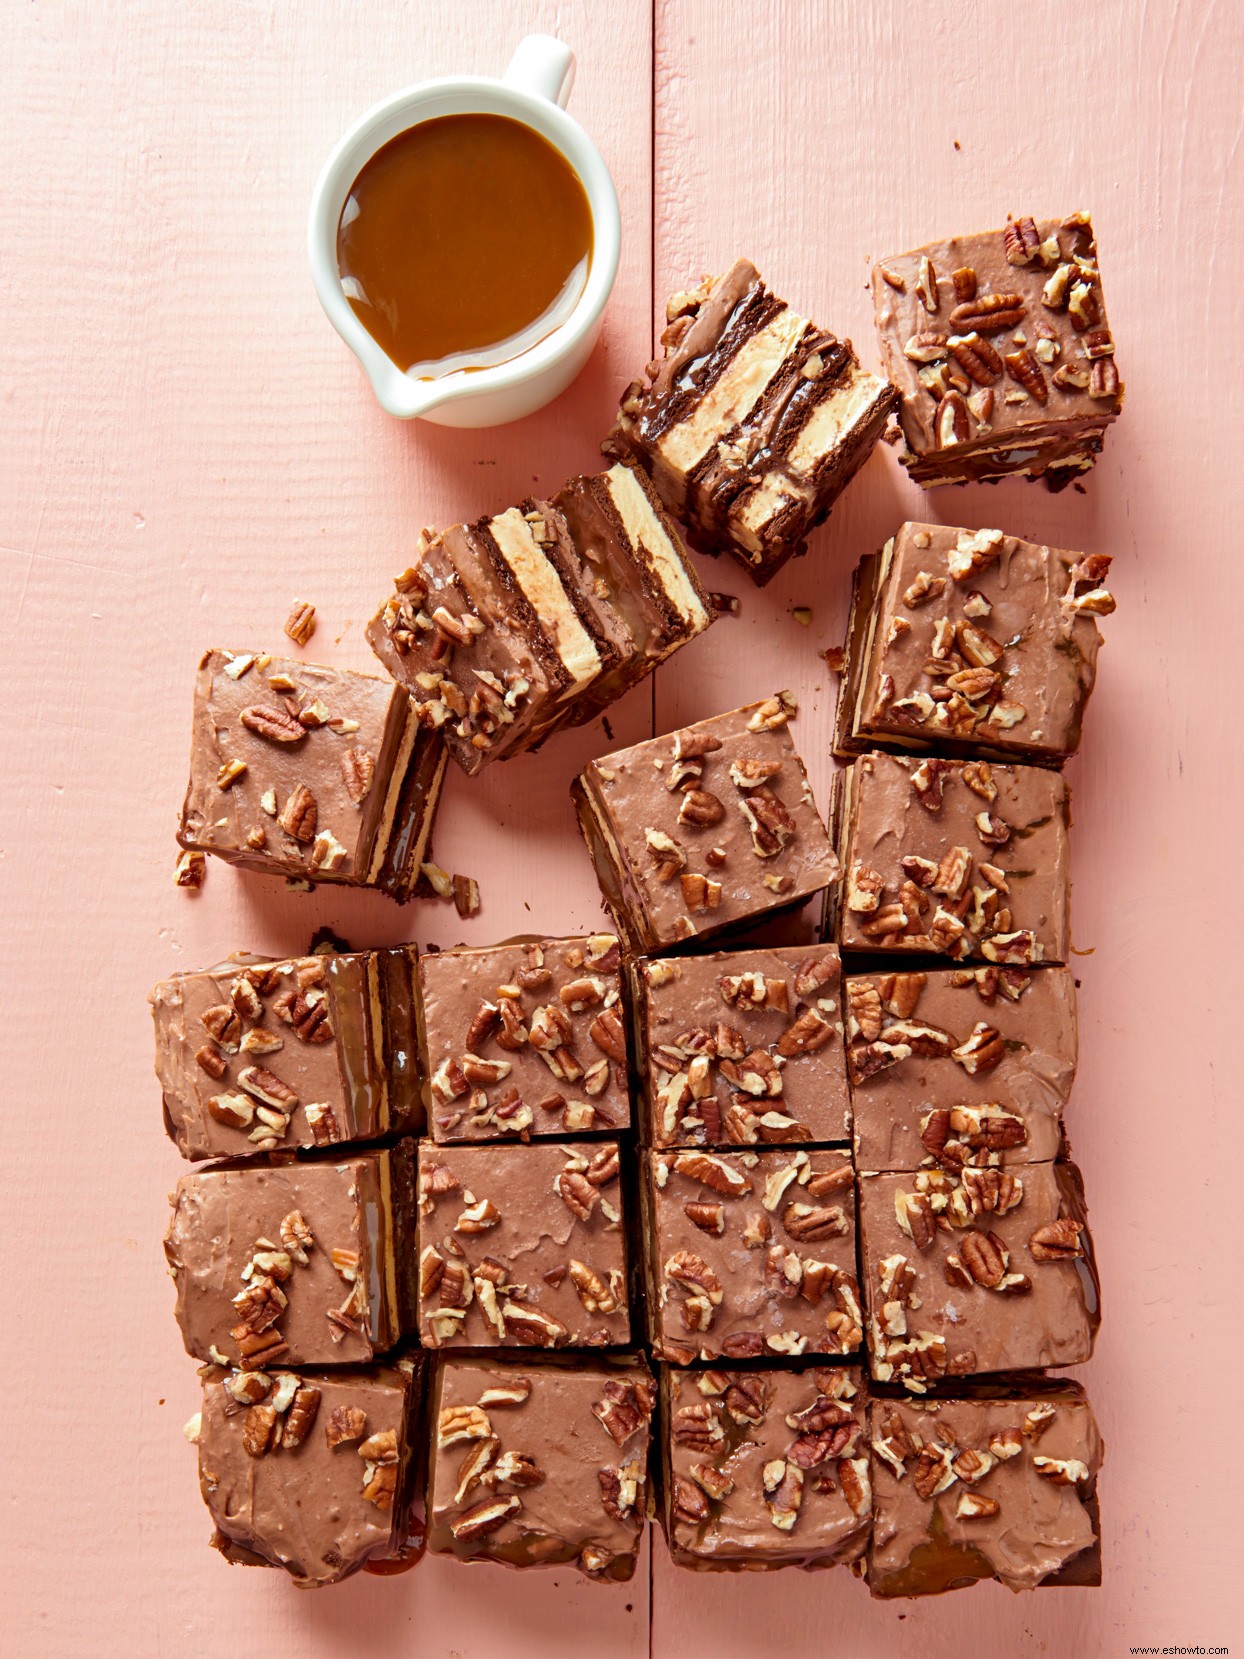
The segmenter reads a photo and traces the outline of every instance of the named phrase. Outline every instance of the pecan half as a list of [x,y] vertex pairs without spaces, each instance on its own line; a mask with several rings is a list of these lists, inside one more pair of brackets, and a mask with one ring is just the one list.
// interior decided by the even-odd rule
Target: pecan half
[[242,725],[255,734],[273,742],[285,744],[296,743],[306,736],[306,728],[292,715],[281,709],[264,705],[253,705],[242,709],[239,717]]
[[340,762],[341,772],[348,796],[356,806],[360,806],[367,796],[374,780],[375,760],[371,754],[359,748],[354,748],[344,752]]
[[949,321],[953,330],[961,332],[993,333],[1011,329],[1017,326],[1025,311],[1025,303],[1022,295],[1006,292],[995,292],[977,296],[972,300],[958,305],[951,311]]
[[308,843],[314,840],[317,828],[318,810],[315,796],[304,784],[297,784],[278,817],[279,826],[294,839],[302,843]]

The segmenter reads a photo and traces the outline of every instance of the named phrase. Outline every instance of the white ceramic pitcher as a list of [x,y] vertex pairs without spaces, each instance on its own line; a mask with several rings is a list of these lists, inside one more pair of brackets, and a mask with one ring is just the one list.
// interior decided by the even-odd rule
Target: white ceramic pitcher
[[[480,427],[515,421],[550,402],[578,375],[592,349],[617,271],[621,221],[613,183],[603,160],[580,126],[563,111],[574,79],[574,55],[565,44],[549,35],[524,37],[502,78],[464,77],[429,80],[404,89],[369,109],[340,140],[325,164],[315,189],[309,216],[308,249],[316,292],[329,320],[360,361],[383,408],[400,419],[421,418],[447,426]],[[488,113],[518,119],[539,133],[561,153],[584,185],[593,220],[593,250],[585,288],[570,316],[540,342],[508,361],[492,367],[430,379],[411,377],[392,361],[356,317],[345,295],[337,261],[337,227],[353,182],[368,160],[389,141],[423,120],[464,113]]]

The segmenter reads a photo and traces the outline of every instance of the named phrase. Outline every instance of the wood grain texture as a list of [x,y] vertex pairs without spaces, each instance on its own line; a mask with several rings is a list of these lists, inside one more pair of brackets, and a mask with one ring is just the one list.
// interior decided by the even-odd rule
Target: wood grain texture
[[[1232,698],[1241,642],[1234,529],[1241,383],[1206,347],[1230,325],[1233,255],[1244,227],[1239,185],[1241,23],[1229,0],[848,3],[726,7],[708,0],[658,0],[655,110],[651,0],[419,0],[419,4],[8,0],[0,65],[3,383],[0,391],[1,905],[16,953],[9,977],[16,1043],[0,1122],[12,1358],[4,1373],[6,1654],[139,1659],[241,1648],[271,1655],[542,1655],[592,1649],[618,1659],[648,1651],[647,1572],[623,1590],[428,1561],[415,1574],[309,1596],[213,1557],[181,1425],[196,1404],[157,1244],[179,1162],[161,1135],[144,996],[153,980],[242,946],[290,952],[326,921],[357,945],[583,928],[599,917],[594,883],[571,827],[565,785],[588,753],[611,746],[599,725],[446,791],[436,856],[482,881],[480,917],[341,893],[304,898],[215,864],[197,898],[170,885],[194,662],[204,644],[273,644],[295,594],[320,607],[310,658],[370,669],[362,627],[420,524],[480,513],[592,465],[620,389],[648,353],[655,296],[746,252],[783,293],[876,359],[865,283],[871,257],[1019,212],[1093,208],[1130,397],[1085,495],[1013,485],[920,497],[887,454],[873,458],[804,559],[759,596],[732,566],[708,567],[711,584],[741,592],[744,609],[660,673],[654,696],[659,730],[790,683],[804,703],[796,732],[824,801],[833,690],[816,653],[839,640],[851,563],[912,512],[1116,553],[1117,594],[1077,788],[1075,935],[1083,960],[1083,1060],[1070,1122],[1089,1190],[1107,1302],[1098,1358],[1084,1370],[1106,1432],[1106,1588],[1013,1599],[991,1586],[937,1603],[877,1608],[847,1575],[724,1578],[675,1573],[656,1550],[653,1653],[916,1655],[1125,1652],[1130,1643],[1239,1641],[1233,1586],[1239,1453],[1212,1441],[1218,1394],[1203,1405],[1184,1380],[1194,1360],[1233,1382],[1234,1177],[1240,1151],[1233,940],[1242,922],[1230,824],[1243,802]],[[623,207],[624,262],[596,359],[563,400],[520,428],[471,435],[389,421],[318,311],[302,252],[306,202],[322,156],[359,110],[403,82],[446,71],[500,72],[520,35],[559,32],[580,54],[572,105],[611,165]],[[652,730],[654,694],[644,687],[610,717],[618,744]]]
[[[308,658],[379,671],[361,632],[421,525],[474,516],[593,467],[620,387],[648,350],[650,305],[650,8],[634,4],[607,18],[583,1],[369,4],[86,2],[5,6],[2,321],[6,367],[0,407],[0,601],[6,785],[2,793],[4,914],[11,936],[29,943],[17,1018],[37,1031],[0,1115],[12,1292],[33,1308],[5,1414],[31,1459],[5,1468],[4,1559],[24,1562],[0,1646],[22,1656],[207,1654],[228,1646],[272,1655],[405,1652],[456,1653],[543,1652],[589,1620],[610,1653],[647,1651],[647,1576],[598,1594],[571,1573],[540,1574],[538,1593],[516,1575],[437,1562],[389,1583],[365,1576],[325,1596],[299,1596],[276,1576],[230,1568],[206,1548],[209,1526],[180,1426],[196,1406],[195,1368],[182,1352],[160,1249],[168,1191],[183,1167],[161,1131],[145,993],[154,980],[243,946],[289,953],[327,922],[353,942],[489,940],[532,929],[567,932],[599,925],[598,889],[574,830],[566,785],[591,749],[609,746],[599,726],[469,783],[450,778],[434,848],[446,866],[479,877],[484,909],[470,925],[444,904],[399,908],[380,895],[297,895],[214,862],[199,896],[173,888],[174,832],[185,773],[194,664],[206,644],[275,646],[295,595],[320,607]],[[558,32],[579,54],[571,111],[587,122],[619,186],[624,256],[601,344],[589,369],[557,405],[515,429],[460,434],[389,419],[317,306],[304,253],[305,215],[317,169],[340,132],[369,104],[405,83],[448,72],[501,73],[522,34]],[[650,733],[648,688],[610,716],[620,742]],[[73,1013],[51,1003],[63,985]]]
[[[1022,482],[920,493],[888,453],[876,454],[800,560],[761,595],[722,561],[744,603],[739,620],[721,623],[706,662],[676,661],[658,676],[656,715],[662,730],[788,683],[802,698],[794,733],[824,802],[834,692],[816,652],[841,640],[851,566],[905,517],[928,517],[1115,555],[1115,594],[1082,756],[1069,769],[1075,797],[1073,932],[1081,966],[1081,1066],[1067,1121],[1087,1187],[1103,1281],[1104,1322],[1094,1362],[1081,1369],[1105,1431],[1105,1587],[1016,1598],[994,1585],[932,1603],[874,1604],[844,1575],[727,1580],[678,1573],[656,1552],[653,1655],[776,1650],[793,1659],[838,1650],[858,1658],[1031,1652],[1096,1657],[1143,1643],[1226,1643],[1242,1634],[1232,1562],[1239,1454],[1186,1458],[1176,1498],[1169,1458],[1201,1437],[1204,1403],[1175,1380],[1206,1344],[1239,1351],[1228,1286],[1211,1264],[1234,1258],[1234,1228],[1220,1158],[1239,1143],[1239,1082],[1210,1033],[1239,1026],[1230,985],[1241,906],[1232,890],[1224,914],[1194,895],[1208,872],[1229,870],[1230,814],[1240,808],[1239,745],[1228,719],[1240,640],[1235,469],[1241,434],[1241,386],[1207,350],[1240,226],[1241,16],[1231,5],[936,2],[722,8],[709,0],[657,0],[655,296],[747,254],[787,300],[854,341],[868,366],[878,365],[866,283],[872,261],[936,237],[1000,225],[1008,212],[1048,214],[1091,208],[1128,397],[1125,411],[1084,491],[1054,495]],[[795,604],[814,609],[807,631],[787,614]]]

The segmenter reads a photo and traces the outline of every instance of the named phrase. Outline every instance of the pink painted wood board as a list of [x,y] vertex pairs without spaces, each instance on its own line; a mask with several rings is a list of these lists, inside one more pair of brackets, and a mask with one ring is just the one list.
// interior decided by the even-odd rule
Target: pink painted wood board
[[[1240,1089],[1233,1066],[1241,911],[1231,815],[1244,804],[1232,697],[1241,641],[1234,533],[1242,394],[1234,363],[1208,354],[1234,319],[1232,254],[1240,239],[1241,17],[1229,3],[852,3],[727,7],[704,0],[375,4],[10,4],[1,66],[4,362],[0,409],[3,789],[0,846],[14,1048],[0,1125],[11,1356],[4,1375],[4,1652],[16,1655],[327,1654],[605,1654],[1086,1655],[1239,1640],[1239,1452],[1219,1440],[1241,1347],[1233,1316]],[[195,1407],[195,1374],[178,1341],[158,1242],[179,1161],[161,1133],[144,994],[153,980],[242,946],[290,952],[326,921],[353,942],[488,940],[532,928],[572,931],[598,919],[595,885],[572,828],[565,786],[586,755],[611,746],[598,724],[469,783],[451,776],[435,840],[440,862],[480,877],[485,908],[471,924],[441,905],[399,910],[380,897],[297,895],[215,865],[197,898],[170,885],[194,660],[206,643],[272,645],[296,594],[321,611],[310,657],[371,668],[362,628],[420,524],[480,513],[591,465],[620,388],[645,360],[664,293],[746,252],[784,295],[876,359],[865,283],[871,259],[930,237],[1083,206],[1093,209],[1129,403],[1084,494],[1014,484],[921,496],[886,452],[873,459],[802,560],[759,595],[731,565],[705,565],[710,584],[741,593],[744,607],[610,715],[619,744],[787,684],[803,703],[796,734],[824,803],[833,687],[817,653],[840,640],[850,565],[906,515],[928,515],[1115,553],[1118,597],[1075,784],[1075,940],[1082,957],[1082,1060],[1069,1126],[1086,1177],[1105,1289],[1105,1326],[1086,1380],[1107,1436],[1104,1588],[1014,1598],[992,1585],[934,1603],[875,1605],[848,1575],[694,1576],[670,1568],[660,1545],[625,1590],[428,1560],[414,1574],[308,1595],[214,1557],[181,1424]],[[465,435],[389,421],[316,307],[302,249],[305,206],[322,156],[355,113],[402,82],[453,70],[499,72],[522,33],[559,32],[580,55],[572,108],[601,146],[623,201],[624,261],[600,348],[579,383],[551,409],[516,428]],[[1184,1380],[1198,1362],[1223,1382],[1200,1399]]]

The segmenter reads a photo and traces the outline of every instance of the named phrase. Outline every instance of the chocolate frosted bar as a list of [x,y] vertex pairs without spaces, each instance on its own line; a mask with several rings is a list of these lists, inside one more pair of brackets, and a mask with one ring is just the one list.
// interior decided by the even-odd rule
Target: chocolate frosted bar
[[1006,966],[1065,961],[1069,947],[1068,786],[1057,772],[1025,766],[895,756],[875,751],[858,759],[835,778],[834,822],[843,873],[840,893],[831,894],[830,919],[843,950],[912,954],[934,953]]
[[420,1338],[426,1348],[515,1346],[544,1348],[624,1346],[631,1336],[619,1150],[616,1142],[506,1146],[439,1146],[424,1140],[419,1147],[418,1293]]
[[1096,1484],[1105,1449],[1084,1390],[1066,1379],[1027,1378],[1008,1388],[965,1385],[962,1397],[921,1401],[872,1399],[869,1409],[873,1462],[874,1521],[866,1576],[874,1597],[930,1595],[992,1579],[1018,1591],[1049,1585],[1096,1585],[1101,1583],[1100,1536]]
[[1099,1319],[1099,1290],[1079,1169],[1068,1163],[1035,1163],[1012,1169],[925,1170],[912,1174],[862,1174],[859,1179],[859,1222],[871,1376],[919,1392],[943,1377],[1074,1364],[1090,1358]]
[[497,1359],[443,1357],[438,1360],[431,1398],[431,1445],[428,1502],[428,1550],[520,1568],[572,1564],[591,1579],[620,1581],[631,1579],[645,1526],[650,1422],[656,1401],[656,1386],[642,1358],[626,1355],[611,1361],[543,1358],[511,1364]]
[[424,954],[419,967],[421,1040],[431,1097],[429,1120],[433,1138],[445,1142],[552,1136],[570,1132],[626,1129],[630,1124],[625,1007],[620,996],[620,944],[612,933]]
[[189,781],[177,838],[183,849],[214,854],[242,867],[311,881],[376,887],[399,899],[407,898],[421,871],[446,763],[442,745],[421,727],[406,693],[375,677],[256,654],[210,650],[201,660],[196,681]]
[[855,574],[844,677],[839,694],[835,749],[844,758],[876,746],[1058,764],[1077,750],[1101,638],[1094,617],[1111,613],[1116,603],[1104,585],[1112,558],[1053,549],[989,529],[974,531],[932,524],[904,523],[881,551],[862,560]]
[[869,1538],[872,1508],[869,1452],[861,1374],[854,1369],[782,1369],[771,1365],[725,1370],[680,1370],[662,1367],[662,1522],[675,1564],[699,1570],[762,1570],[787,1566],[821,1568],[854,1562],[863,1555]]
[[926,487],[1022,473],[1058,490],[1094,465],[1109,425],[1122,409],[1123,393],[1102,290],[1095,239],[1088,214],[1078,213],[1063,221],[1020,217],[998,231],[943,241],[881,261],[873,271],[875,311],[886,372],[902,396],[899,419],[908,450],[901,459],[913,478]]
[[202,1409],[196,1426],[200,1487],[216,1529],[211,1543],[233,1564],[282,1567],[303,1587],[339,1582],[369,1562],[407,1557],[421,1547],[421,1523],[414,1513],[422,1454],[415,1418],[422,1392],[424,1360],[416,1354],[384,1367],[303,1372],[207,1369],[204,1374]]
[[854,1174],[843,1153],[770,1150],[742,1153],[644,1152],[641,1174],[650,1336],[655,1354],[676,1365],[702,1360],[852,1353],[861,1342],[861,1317],[856,1273]]
[[616,425],[603,447],[606,454],[628,456],[647,469],[667,506],[691,527],[695,541],[709,551],[728,551],[762,585],[792,556],[803,552],[808,532],[824,519],[839,493],[869,455],[897,398],[892,386],[861,369],[852,347],[798,314],[768,289],[752,264],[740,259],[720,279],[706,279],[696,291],[675,295],[668,304],[662,356],[624,394]]
[[1063,1148],[1061,1117],[1075,1074],[1077,1055],[1076,1001],[1072,974],[1064,968],[1025,969],[988,966],[929,973],[891,973],[847,977],[845,992],[856,1167],[863,1172],[912,1171],[935,1164],[947,1170],[1018,1166],[1055,1159]]
[[284,1147],[323,1146],[419,1129],[423,1113],[416,1066],[412,977],[414,946],[376,952],[319,955],[275,961],[242,953],[205,972],[180,974],[156,986],[150,995],[156,1035],[156,1071],[162,1085],[166,1128],[184,1157],[196,1160],[261,1154]]
[[675,528],[641,474],[617,465],[605,473],[570,481],[554,502],[530,500],[490,518],[422,536],[414,565],[395,580],[395,592],[367,628],[367,638],[384,665],[413,698],[422,721],[440,734],[463,769],[474,774],[484,763],[532,748],[558,725],[589,720],[714,619]]
[[635,951],[650,951],[693,938],[707,938],[738,922],[801,902],[837,878],[837,863],[786,724],[796,707],[789,693],[783,693],[591,762],[572,787],[581,826],[607,906],[619,932]]
[[655,1147],[803,1142],[845,1142],[850,1136],[850,1111],[844,1061],[841,975],[838,952],[832,945],[745,950],[714,955],[640,960],[634,964],[633,978],[645,1140]]
[[177,1290],[176,1314],[188,1352],[198,1359],[254,1371],[274,1366],[366,1363],[393,1346],[411,1325],[413,1162],[407,1141],[392,1151],[369,1151],[336,1161],[299,1161],[263,1167],[221,1167],[183,1176],[171,1198],[173,1211],[164,1249]]

